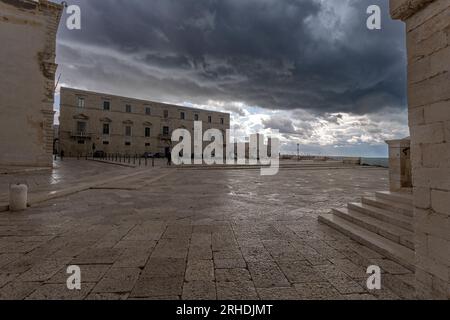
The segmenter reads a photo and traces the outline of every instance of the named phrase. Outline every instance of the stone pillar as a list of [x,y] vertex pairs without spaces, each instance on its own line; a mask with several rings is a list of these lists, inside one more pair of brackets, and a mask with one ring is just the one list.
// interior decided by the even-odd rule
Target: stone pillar
[[55,65],[56,36],[62,12],[64,6],[45,0],[0,0],[0,41],[2,48],[0,52],[0,115],[0,165],[14,165],[51,167],[53,163],[52,156],[53,150],[53,111],[56,64]]
[[449,279],[450,267],[450,0],[391,0],[391,14],[394,19],[400,19],[406,22],[408,57],[408,81],[409,123],[411,135],[411,155],[413,184],[416,267],[416,285],[418,298],[450,299],[450,283]]
[[410,157],[410,139],[408,138],[398,140],[392,140],[386,141],[389,147],[389,167],[390,191],[394,192],[412,188],[411,164]]

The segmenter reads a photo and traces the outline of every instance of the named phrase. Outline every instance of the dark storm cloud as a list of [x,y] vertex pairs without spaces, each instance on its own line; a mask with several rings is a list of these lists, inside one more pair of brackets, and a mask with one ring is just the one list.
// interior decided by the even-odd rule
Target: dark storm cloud
[[[359,114],[372,113],[387,107],[405,108],[405,80],[402,24],[389,20],[387,0],[344,0],[340,1],[306,0],[107,0],[100,1],[84,0],[70,2],[81,6],[82,12],[82,31],[69,31],[63,28],[59,35],[60,42],[58,51],[64,82],[76,86],[173,102],[187,101],[195,103],[204,103],[209,100],[217,100],[226,102],[241,101],[249,105],[272,109],[307,109],[316,114],[347,112]],[[366,27],[366,8],[372,4],[380,5],[383,12],[382,31],[369,31]]]

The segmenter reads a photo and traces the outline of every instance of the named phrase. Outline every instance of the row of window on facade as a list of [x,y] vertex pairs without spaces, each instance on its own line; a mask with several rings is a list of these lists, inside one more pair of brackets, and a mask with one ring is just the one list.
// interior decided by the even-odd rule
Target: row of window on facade
[[[78,140],[78,144],[81,145],[85,145],[86,143],[86,141],[84,140]],[[129,141],[124,142],[125,146],[130,146],[133,144]],[[109,145],[110,143],[111,142],[106,140],[101,143],[104,145]],[[145,147],[149,147],[152,145],[149,143],[145,143]]]
[[[77,134],[80,135],[86,135],[86,122],[81,121],[77,121]],[[109,135],[110,133],[110,124],[108,123],[104,123],[103,126],[103,135]],[[132,127],[130,126],[125,126],[125,130],[124,134],[127,138],[132,136]],[[144,130],[144,137],[147,137],[146,138],[151,136],[151,128],[149,127],[145,127]],[[169,127],[165,126],[163,128],[163,135],[169,135],[170,131]]]
[[[105,111],[109,111],[111,110],[111,106],[110,101],[104,101],[103,104],[103,110]],[[78,97],[78,107],[80,108],[84,108],[85,106],[85,99],[80,97]],[[132,106],[128,104],[126,105],[125,106],[125,112],[128,113],[132,113]],[[169,111],[164,109],[163,113],[163,117],[167,119],[168,117],[169,119]],[[151,108],[146,106],[145,110],[145,114],[147,115],[151,115]],[[186,116],[185,112],[180,112],[180,119],[182,120],[186,120]],[[194,121],[199,121],[199,114],[194,114]],[[212,123],[212,116],[208,116],[208,123]],[[220,118],[220,124],[224,125],[224,118]]]

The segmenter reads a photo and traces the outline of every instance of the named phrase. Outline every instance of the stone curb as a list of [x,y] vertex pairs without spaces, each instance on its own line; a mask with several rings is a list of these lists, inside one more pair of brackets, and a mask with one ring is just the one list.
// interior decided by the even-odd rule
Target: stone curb
[[[70,195],[93,188],[109,183],[133,177],[143,172],[141,170],[132,174],[122,175],[121,176],[99,181],[82,183],[81,185],[60,190],[54,191],[49,191],[42,194],[31,194],[28,202],[28,206],[31,207],[37,204],[50,200]],[[9,205],[5,203],[0,203],[0,212],[4,212],[9,211]],[[155,181],[169,174],[166,172],[158,176],[150,181]]]
[[138,166],[131,164],[116,162],[108,161],[104,160],[92,159],[88,159],[88,161],[91,161],[96,162],[109,164],[114,165],[125,167],[129,167],[134,168],[138,167]]

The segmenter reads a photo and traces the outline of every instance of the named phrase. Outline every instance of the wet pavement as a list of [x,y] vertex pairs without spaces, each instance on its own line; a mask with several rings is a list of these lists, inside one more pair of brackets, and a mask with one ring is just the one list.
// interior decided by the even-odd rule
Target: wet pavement
[[[288,168],[273,177],[261,177],[258,170],[215,170],[169,169],[149,170],[137,177],[109,183],[95,189],[48,201],[21,213],[0,213],[0,299],[401,299],[413,297],[413,275],[403,267],[332,229],[317,222],[318,215],[374,192],[388,189],[388,171],[384,169],[355,167],[332,169],[320,168],[303,170]],[[383,268],[382,291],[369,291],[366,287],[367,267],[374,264]],[[78,265],[81,269],[82,289],[73,291],[66,289],[66,270],[68,265]]]

